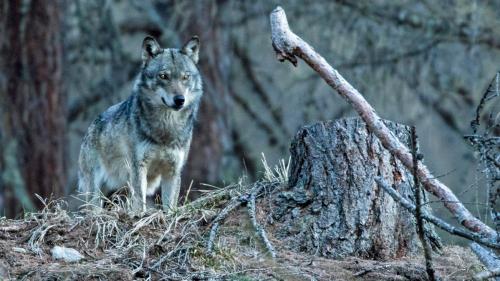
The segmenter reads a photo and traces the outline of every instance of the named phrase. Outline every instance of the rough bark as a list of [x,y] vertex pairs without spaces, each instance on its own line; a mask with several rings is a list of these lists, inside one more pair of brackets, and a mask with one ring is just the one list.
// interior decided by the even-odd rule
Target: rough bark
[[[60,1],[51,1],[45,2],[35,1],[29,2],[12,0],[2,3],[2,16],[0,22],[3,27],[5,39],[2,43],[0,72],[5,76],[0,81],[0,89],[4,91],[2,105],[6,143],[2,144],[16,148],[5,152],[4,157],[8,153],[15,158],[24,185],[30,197],[36,193],[43,197],[57,197],[63,194],[64,186],[66,181],[65,172],[65,130],[66,126],[65,109],[65,97],[62,93],[61,85],[62,79],[61,64],[62,52],[60,36]],[[21,198],[12,199],[7,202],[8,215],[12,215],[23,207],[16,203]],[[10,195],[14,194],[19,186],[6,185]]]
[[[318,255],[336,258],[351,256],[380,259],[389,259],[418,254],[420,247],[417,235],[414,216],[382,190],[375,182],[375,177],[381,176],[410,201],[415,202],[412,188],[413,178],[412,173],[384,147],[375,135],[369,132],[367,125],[360,118],[349,118],[336,121],[322,122],[303,127],[296,135],[290,149],[292,159],[288,189],[279,195],[276,204],[275,218],[286,223],[277,233],[280,238],[288,240],[292,248]],[[410,144],[410,134],[409,127],[384,120],[385,125],[405,144]],[[436,247],[440,247],[439,237],[434,233],[433,226],[425,224],[426,238]],[[423,209],[429,209],[427,204]]]
[[[278,60],[283,61],[287,60],[296,65],[298,61],[297,57],[302,59],[313,69],[335,90],[345,99],[349,102],[367,125],[368,129],[373,132],[387,150],[388,150],[402,162],[404,166],[411,170],[413,169],[412,156],[408,148],[397,139],[384,124],[374,109],[358,91],[347,81],[319,54],[306,42],[290,30],[284,10],[278,6],[270,15],[272,43],[277,55]],[[420,181],[426,190],[434,195],[442,201],[444,206],[454,215],[458,222],[471,231],[484,236],[491,240],[496,242],[497,238],[497,233],[491,228],[473,215],[458,199],[451,189],[436,178],[423,163],[419,162],[416,171]]]

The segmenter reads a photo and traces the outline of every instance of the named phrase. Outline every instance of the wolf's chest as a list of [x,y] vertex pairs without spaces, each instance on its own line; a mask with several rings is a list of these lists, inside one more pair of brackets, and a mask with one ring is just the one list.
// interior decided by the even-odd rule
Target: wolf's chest
[[186,154],[185,149],[179,148],[173,148],[157,146],[148,146],[142,151],[137,151],[143,155],[139,155],[139,158],[142,158],[145,166],[146,166],[148,170],[148,174],[152,175],[159,174],[167,174],[174,173],[178,172],[184,163]]

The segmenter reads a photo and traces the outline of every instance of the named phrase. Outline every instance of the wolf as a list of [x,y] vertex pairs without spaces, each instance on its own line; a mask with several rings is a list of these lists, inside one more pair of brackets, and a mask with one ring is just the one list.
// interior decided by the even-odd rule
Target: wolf
[[90,126],[82,142],[79,157],[78,190],[88,195],[86,200],[95,205],[102,205],[101,194],[107,194],[127,185],[133,210],[146,210],[147,195],[152,195],[161,187],[162,208],[166,211],[175,207],[179,196],[181,173],[189,152],[194,124],[203,92],[201,76],[198,67],[200,42],[197,36],[192,37],[181,49],[171,48],[162,49],[154,38],[147,36],[142,43],[142,67],[136,79],[131,95],[126,100],[107,108]]

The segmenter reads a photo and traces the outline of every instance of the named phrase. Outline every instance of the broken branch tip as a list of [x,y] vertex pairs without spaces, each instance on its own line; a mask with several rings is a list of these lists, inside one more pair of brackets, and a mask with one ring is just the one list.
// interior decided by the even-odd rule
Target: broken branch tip
[[273,13],[279,13],[284,12],[283,8],[281,6],[277,6],[272,12]]

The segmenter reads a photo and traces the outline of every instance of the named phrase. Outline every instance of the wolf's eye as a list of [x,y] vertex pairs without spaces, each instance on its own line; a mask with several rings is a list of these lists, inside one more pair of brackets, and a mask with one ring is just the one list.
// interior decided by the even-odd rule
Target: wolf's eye
[[189,73],[185,73],[182,77],[182,80],[186,80],[185,81],[189,79],[190,78],[190,74]]
[[169,78],[167,74],[163,73],[159,74],[159,77],[164,80],[168,80]]

